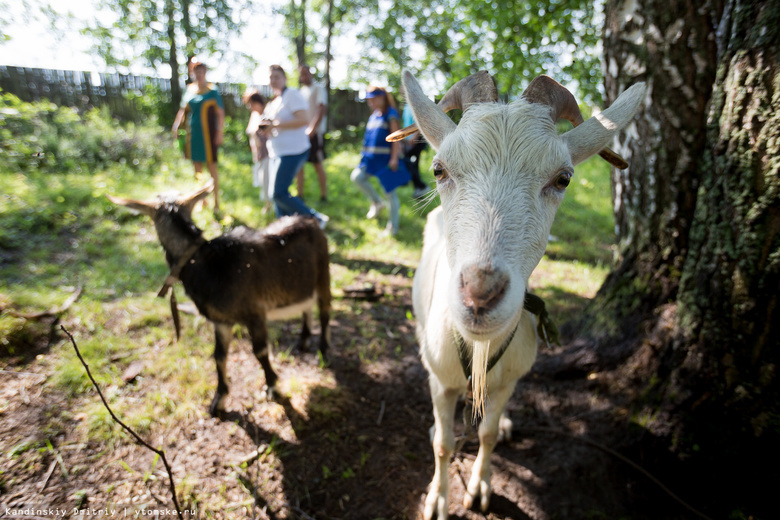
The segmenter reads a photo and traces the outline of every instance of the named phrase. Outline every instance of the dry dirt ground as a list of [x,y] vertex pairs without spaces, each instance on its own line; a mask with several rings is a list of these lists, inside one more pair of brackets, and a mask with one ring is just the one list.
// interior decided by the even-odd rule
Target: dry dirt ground
[[[432,414],[426,374],[418,358],[412,322],[406,315],[411,308],[411,279],[403,273],[382,275],[376,282],[386,296],[375,302],[353,301],[363,314],[337,313],[334,317],[329,365],[321,368],[311,351],[273,359],[281,377],[284,397],[275,402],[264,401],[259,391],[264,381],[246,338],[235,342],[228,363],[231,387],[227,414],[218,420],[207,416],[207,400],[190,417],[162,430],[151,425],[150,443],[166,449],[188,518],[322,519],[420,518],[427,486],[433,474],[433,457],[428,435]],[[567,362],[572,344],[541,352],[535,370],[520,382],[508,407],[515,426],[512,441],[497,448],[492,458],[493,497],[487,514],[465,510],[460,503],[477,449],[475,441],[466,442],[450,464],[451,519],[682,519],[695,517],[634,468],[606,450],[622,448],[622,430],[616,426],[625,422],[627,406],[610,391],[609,373]],[[172,504],[162,464],[153,455],[124,435],[109,442],[85,441],[78,422],[85,418],[69,412],[98,397],[93,391],[70,399],[49,382],[51,367],[36,360],[36,354],[71,347],[62,333],[50,339],[48,323],[38,325],[21,355],[0,358],[6,370],[0,374],[0,519],[24,509],[64,509],[65,517],[94,518],[107,509],[129,517],[146,510],[144,517],[162,517]],[[366,330],[384,330],[390,339],[383,349],[363,349],[363,359],[354,347],[356,341],[372,341],[364,336]],[[282,342],[293,343],[298,324],[275,325]],[[142,375],[132,389],[142,400],[153,374]],[[64,317],[77,340],[87,333]],[[213,371],[203,375],[215,381]],[[193,322],[185,316],[184,327]]]

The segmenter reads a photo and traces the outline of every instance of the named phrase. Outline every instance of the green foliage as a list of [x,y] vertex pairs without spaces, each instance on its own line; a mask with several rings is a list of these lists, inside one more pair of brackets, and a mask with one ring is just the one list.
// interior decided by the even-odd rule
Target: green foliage
[[[117,15],[111,23],[102,22],[108,17],[96,17],[93,23],[83,29],[83,33],[94,40],[93,51],[102,58],[109,67],[121,66],[125,67],[140,61],[154,68],[162,64],[174,64],[177,69],[173,77],[178,78],[187,62],[186,58],[194,55],[223,56],[229,51],[228,45],[231,35],[238,33],[246,22],[246,16],[238,16],[239,12],[252,14],[252,4],[244,0],[100,0],[99,7],[103,10]],[[175,51],[171,57],[172,47]]]
[[226,116],[224,130],[223,129],[224,142],[220,150],[220,154],[229,154],[237,156],[243,164],[248,165],[252,163],[251,153],[246,132],[249,116],[249,112],[241,109],[235,117],[230,117]]
[[38,171],[53,172],[66,172],[105,168],[114,164],[121,164],[136,169],[146,169],[160,164],[162,157],[159,146],[160,135],[158,130],[132,125],[121,126],[112,119],[106,107],[102,110],[94,109],[82,114],[72,107],[60,107],[48,102],[23,103],[14,95],[0,92],[0,167],[9,171],[24,172]]
[[[164,169],[171,156],[170,150],[159,145],[166,140],[159,129],[147,126],[121,125],[112,120],[106,111],[92,110],[82,115],[73,109],[44,102],[24,103],[11,94],[0,94],[0,170],[3,174],[4,193],[0,199],[0,216],[4,224],[0,229],[0,251],[26,250],[45,238],[48,233],[72,235],[92,225],[98,230],[110,231],[110,223],[100,219],[111,206],[103,199],[94,200],[103,193],[109,178],[125,177],[129,180]],[[82,241],[75,240],[65,251],[91,253],[98,244],[88,236]],[[43,266],[51,265],[33,249],[28,260],[33,264],[41,260]],[[28,274],[41,275],[47,270],[58,271],[52,265]],[[102,170],[112,171],[110,176],[96,172]],[[26,273],[19,272],[16,276],[24,278]]]
[[[595,4],[582,0],[544,0],[533,2],[518,2],[514,0],[496,0],[492,2],[464,2],[460,0],[399,0],[387,6],[370,2],[354,4],[355,18],[372,19],[359,39],[366,42],[366,59],[352,65],[353,79],[379,76],[387,77],[390,85],[399,85],[401,68],[410,68],[427,77],[443,76],[446,86],[450,86],[460,79],[479,70],[488,70],[496,80],[500,95],[508,99],[519,95],[531,79],[544,72],[565,83],[577,82],[582,95],[590,101],[600,102],[601,69],[596,51],[600,35]],[[425,51],[423,56],[412,56],[410,42],[420,44]]]
[[364,122],[359,125],[348,125],[341,129],[336,129],[332,130],[325,136],[328,141],[328,151],[337,151],[354,150],[356,146],[361,145],[365,131],[366,123]]
[[6,29],[11,23],[10,17],[5,13],[9,13],[10,9],[6,1],[0,1],[0,44],[1,44],[9,40],[10,38],[8,34],[6,34]]
[[[600,103],[601,69],[598,50],[601,30],[600,4],[579,0],[542,0],[534,2],[520,2],[513,0],[495,0],[491,2],[472,2],[460,0],[397,0],[393,2],[378,2],[366,0],[278,0],[268,12],[282,15],[287,20],[282,32],[296,48],[292,56],[305,54],[310,64],[324,60],[328,22],[332,25],[332,37],[356,33],[355,42],[362,42],[361,58],[349,64],[349,81],[365,84],[378,82],[398,91],[402,69],[407,68],[446,87],[479,70],[488,70],[496,79],[501,97],[510,99],[519,95],[530,80],[543,72],[566,84],[576,84],[580,96],[589,102]],[[307,27],[320,27],[318,31]]]
[[161,127],[168,128],[172,126],[176,112],[179,108],[174,107],[170,94],[162,90],[158,85],[152,84],[147,84],[142,93],[137,91],[131,91],[125,95],[126,98],[133,101],[136,111],[147,119],[153,121],[157,121]]

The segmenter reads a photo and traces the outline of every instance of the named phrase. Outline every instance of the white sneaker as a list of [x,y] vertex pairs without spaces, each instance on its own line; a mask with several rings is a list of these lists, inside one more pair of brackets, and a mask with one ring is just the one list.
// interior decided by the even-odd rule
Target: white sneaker
[[383,231],[382,235],[385,236],[395,237],[398,233],[399,229],[389,224],[388,224],[384,231]]
[[371,219],[376,218],[381,210],[385,207],[385,202],[380,202],[378,203],[372,203],[370,208],[365,218]]
[[320,229],[323,230],[325,229],[329,221],[329,217],[327,215],[320,213],[319,212],[316,216]]

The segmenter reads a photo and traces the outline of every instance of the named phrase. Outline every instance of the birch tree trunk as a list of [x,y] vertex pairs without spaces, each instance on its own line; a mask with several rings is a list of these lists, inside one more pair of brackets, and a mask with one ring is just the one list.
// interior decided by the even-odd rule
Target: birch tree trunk
[[708,493],[720,503],[738,502],[750,511],[767,514],[772,482],[780,481],[776,465],[769,465],[768,450],[776,451],[780,428],[778,369],[780,345],[780,66],[780,3],[737,0],[691,1],[607,0],[604,38],[607,104],[635,80],[648,81],[649,91],[644,109],[615,145],[632,166],[624,172],[613,172],[613,202],[619,246],[617,267],[606,280],[593,307],[602,309],[590,330],[637,335],[635,315],[644,319],[644,330],[666,330],[665,334],[643,341],[625,342],[637,350],[622,353],[625,364],[644,359],[642,399],[635,403],[653,418],[644,427],[680,457],[696,462],[703,482],[717,481]]

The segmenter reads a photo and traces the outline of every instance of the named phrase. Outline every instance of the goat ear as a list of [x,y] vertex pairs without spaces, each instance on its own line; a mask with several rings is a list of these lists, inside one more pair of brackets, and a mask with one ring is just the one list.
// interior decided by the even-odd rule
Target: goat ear
[[191,211],[194,205],[198,202],[204,199],[207,195],[213,191],[214,187],[213,179],[207,182],[203,187],[190,194],[179,197],[177,201],[177,204]]
[[403,73],[403,82],[408,102],[410,103],[414,117],[423,135],[435,150],[438,150],[441,143],[447,135],[456,129],[456,124],[432,101],[426,97],[418,83],[412,74],[408,70]]
[[568,145],[573,164],[577,164],[604,149],[617,133],[631,121],[643,100],[646,88],[644,83],[637,83],[622,93],[611,107],[594,116],[563,135]]
[[118,205],[124,206],[132,211],[146,215],[150,217],[154,217],[159,206],[157,203],[141,201],[137,200],[118,197],[106,194],[106,197],[112,202]]

